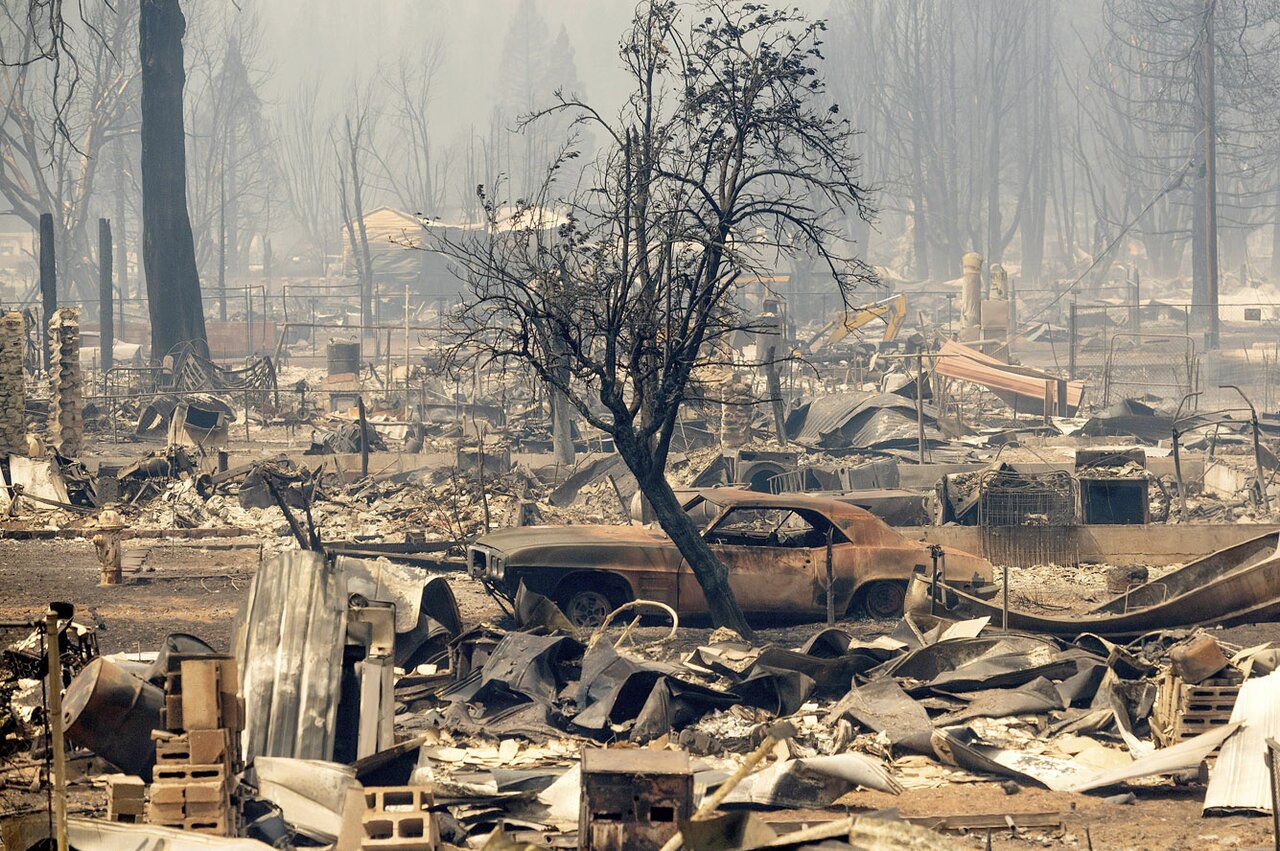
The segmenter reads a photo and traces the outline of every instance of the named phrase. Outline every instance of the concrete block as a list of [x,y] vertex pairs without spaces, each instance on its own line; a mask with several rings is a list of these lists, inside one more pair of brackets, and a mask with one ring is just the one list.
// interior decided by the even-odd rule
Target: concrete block
[[191,659],[182,661],[181,668],[182,683],[181,704],[184,729],[204,730],[222,728],[221,714],[219,671],[218,661],[211,659]]
[[193,764],[223,764],[233,766],[237,764],[234,736],[231,730],[224,728],[209,730],[192,730],[185,735],[189,742],[189,761]]

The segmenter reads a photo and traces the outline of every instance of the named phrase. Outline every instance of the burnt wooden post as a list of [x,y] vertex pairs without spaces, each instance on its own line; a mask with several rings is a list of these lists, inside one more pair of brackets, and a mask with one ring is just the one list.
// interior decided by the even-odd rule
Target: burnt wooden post
[[40,361],[46,372],[49,368],[50,350],[48,322],[57,308],[56,264],[53,218],[51,213],[43,213],[40,217],[39,260],[39,278],[42,301],[43,318],[40,324],[42,345]]
[[104,374],[113,367],[114,314],[113,299],[113,264],[111,222],[105,218],[99,218],[99,265],[100,269],[99,292],[99,345],[102,370]]
[[357,397],[359,425],[359,440],[361,460],[361,479],[368,477],[369,453],[368,426],[364,401],[362,395]]
[[1069,327],[1068,331],[1069,343],[1068,378],[1074,380],[1076,376],[1077,324],[1077,302],[1071,301],[1069,311]]

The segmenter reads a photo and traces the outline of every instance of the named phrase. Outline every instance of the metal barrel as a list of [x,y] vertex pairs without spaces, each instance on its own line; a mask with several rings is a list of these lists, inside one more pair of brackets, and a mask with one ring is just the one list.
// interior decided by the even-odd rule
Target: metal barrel
[[120,666],[100,657],[91,661],[73,680],[66,690],[63,703],[63,718],[67,736],[74,744],[89,749],[125,773],[139,776],[149,782],[155,760],[155,748],[150,733],[161,726],[161,711],[164,700],[163,690],[128,673]]

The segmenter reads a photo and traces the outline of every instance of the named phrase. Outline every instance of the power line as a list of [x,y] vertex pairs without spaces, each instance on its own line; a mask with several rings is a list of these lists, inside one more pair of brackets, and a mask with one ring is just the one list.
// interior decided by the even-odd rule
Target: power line
[[1028,320],[1024,323],[1023,328],[1035,321],[1072,291],[1113,250],[1128,233],[1162,197],[1181,186],[1183,179],[1195,162],[1189,159],[1186,163],[1166,184],[1130,221],[1125,224],[1115,238],[1098,254],[1084,271],[1066,288]]

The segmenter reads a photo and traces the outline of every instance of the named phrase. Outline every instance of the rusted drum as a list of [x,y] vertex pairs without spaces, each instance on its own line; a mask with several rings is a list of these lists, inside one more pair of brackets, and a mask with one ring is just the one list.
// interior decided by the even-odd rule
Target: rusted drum
[[150,733],[161,726],[161,710],[165,699],[162,689],[131,675],[120,666],[99,657],[92,660],[68,686],[63,699],[63,719],[67,737],[72,743],[90,750],[124,772],[150,780],[156,752]]

